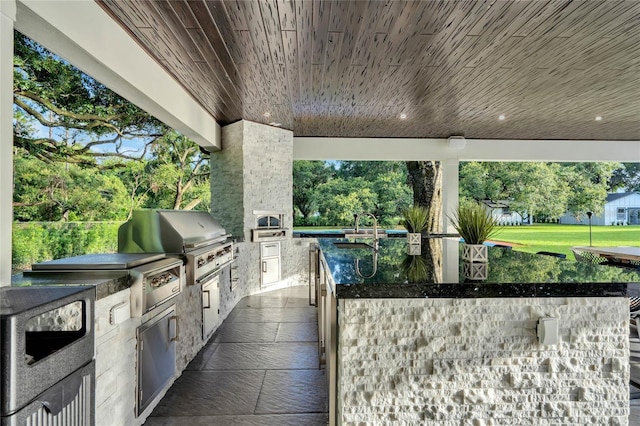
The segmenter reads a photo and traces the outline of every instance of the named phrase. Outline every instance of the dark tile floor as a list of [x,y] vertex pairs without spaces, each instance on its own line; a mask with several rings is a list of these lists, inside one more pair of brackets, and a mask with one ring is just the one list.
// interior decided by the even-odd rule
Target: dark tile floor
[[267,426],[303,425],[307,426],[326,425],[328,420],[324,370],[318,370],[316,309],[308,305],[308,287],[300,286],[247,297],[242,299],[206,345],[170,389],[145,423],[146,426],[254,425]]

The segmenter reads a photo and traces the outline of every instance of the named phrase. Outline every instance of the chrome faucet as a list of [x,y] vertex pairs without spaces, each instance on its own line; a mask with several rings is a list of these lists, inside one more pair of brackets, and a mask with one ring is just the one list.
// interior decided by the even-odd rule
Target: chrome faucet
[[363,216],[369,216],[373,221],[373,230],[374,248],[377,252],[379,244],[377,218],[371,213],[362,213],[360,214],[356,214],[355,217],[355,234],[358,234],[359,230],[359,221],[362,215]]

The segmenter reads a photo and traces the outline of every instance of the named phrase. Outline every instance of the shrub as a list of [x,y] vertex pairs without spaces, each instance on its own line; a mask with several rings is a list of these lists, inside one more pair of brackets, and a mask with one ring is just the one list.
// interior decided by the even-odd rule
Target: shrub
[[14,222],[12,242],[12,274],[29,268],[32,263],[92,253],[112,253],[117,251],[117,231],[122,222],[34,222],[22,223]]

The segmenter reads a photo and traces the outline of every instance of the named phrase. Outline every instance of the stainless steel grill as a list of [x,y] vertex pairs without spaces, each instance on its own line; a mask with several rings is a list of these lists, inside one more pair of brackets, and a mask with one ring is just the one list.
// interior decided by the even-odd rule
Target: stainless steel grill
[[199,284],[207,281],[208,277],[233,261],[233,243],[227,240],[229,236],[222,227],[209,213],[200,211],[189,211],[148,209],[134,211],[130,220],[121,226],[118,233],[118,252],[123,253],[162,253],[180,256],[186,258],[186,271],[187,285]]

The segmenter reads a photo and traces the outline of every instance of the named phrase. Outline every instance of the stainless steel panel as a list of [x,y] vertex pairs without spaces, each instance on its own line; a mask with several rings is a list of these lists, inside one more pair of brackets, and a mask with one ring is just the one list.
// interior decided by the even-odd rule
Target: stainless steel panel
[[182,259],[169,258],[141,266],[130,270],[132,282],[131,287],[131,299],[130,301],[132,317],[139,317],[159,305],[180,294],[185,277],[185,271]]
[[137,329],[138,343],[138,364],[137,415],[140,415],[159,394],[174,376],[176,372],[176,360],[177,318],[175,314],[175,306],[174,305]]
[[209,280],[202,284],[202,305],[203,327],[203,340],[207,341],[215,329],[219,319],[219,308],[220,296],[219,275],[215,274],[209,278]]
[[190,251],[186,254],[187,260],[187,284],[190,285],[201,283],[203,278],[229,264],[233,261],[233,242],[228,242],[221,245],[212,247],[210,246]]
[[280,256],[280,244],[279,242],[275,242],[273,243],[261,243],[261,257],[265,258],[266,257],[273,257]]
[[280,281],[280,257],[275,257],[273,258],[267,258],[261,260],[262,272],[262,285],[264,286],[275,282]]
[[69,270],[119,270],[128,269],[167,257],[162,253],[150,254],[106,253],[104,254],[90,254],[32,264],[32,271]]

